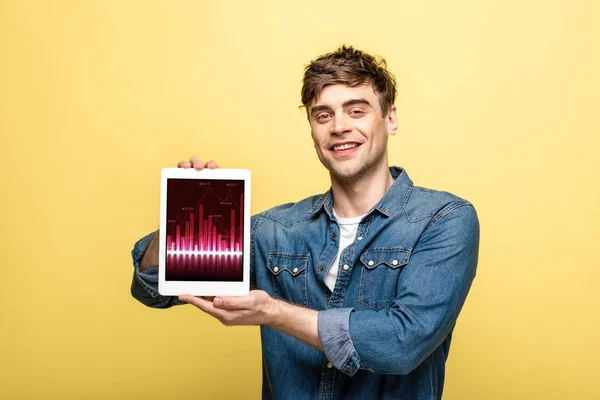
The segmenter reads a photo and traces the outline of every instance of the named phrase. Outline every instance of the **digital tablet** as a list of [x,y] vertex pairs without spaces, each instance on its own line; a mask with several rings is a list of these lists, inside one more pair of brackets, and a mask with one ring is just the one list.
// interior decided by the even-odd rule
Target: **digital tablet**
[[250,171],[241,169],[205,169],[201,170],[176,168],[164,168],[161,173],[159,250],[159,279],[158,286],[160,295],[172,295],[189,294],[203,296],[235,296],[249,293],[250,227]]

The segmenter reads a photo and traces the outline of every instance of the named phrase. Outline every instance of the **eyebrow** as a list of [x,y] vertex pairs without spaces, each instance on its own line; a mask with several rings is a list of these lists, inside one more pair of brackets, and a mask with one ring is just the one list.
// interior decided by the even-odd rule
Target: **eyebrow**
[[[372,106],[369,101],[363,98],[357,98],[359,99],[354,99],[348,100],[342,104],[342,107],[345,108],[349,106],[356,105],[366,105],[372,107]],[[312,116],[316,113],[321,111],[332,110],[332,108],[328,105],[318,105],[316,106],[311,108],[311,116]]]

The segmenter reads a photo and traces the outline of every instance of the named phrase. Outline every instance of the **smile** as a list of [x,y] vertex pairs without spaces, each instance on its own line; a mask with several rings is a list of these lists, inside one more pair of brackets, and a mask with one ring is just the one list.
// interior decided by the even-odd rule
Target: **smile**
[[357,147],[360,145],[357,143],[346,143],[344,144],[332,146],[332,150],[337,151],[345,150]]

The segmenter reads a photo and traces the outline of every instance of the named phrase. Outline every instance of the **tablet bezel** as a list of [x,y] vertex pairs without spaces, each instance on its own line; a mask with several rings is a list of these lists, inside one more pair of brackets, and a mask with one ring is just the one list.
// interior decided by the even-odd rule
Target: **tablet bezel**
[[[237,296],[247,294],[249,290],[250,268],[250,191],[251,183],[249,170],[243,169],[204,169],[199,171],[191,168],[187,169],[181,168],[164,168],[161,172],[160,209],[159,254],[159,273],[158,290],[161,295],[172,296],[183,294],[190,294],[198,296]],[[240,180],[244,182],[244,189],[243,220],[244,224],[243,235],[243,280],[234,282],[212,281],[176,281],[166,280],[166,248],[167,226],[167,179],[223,180]]]

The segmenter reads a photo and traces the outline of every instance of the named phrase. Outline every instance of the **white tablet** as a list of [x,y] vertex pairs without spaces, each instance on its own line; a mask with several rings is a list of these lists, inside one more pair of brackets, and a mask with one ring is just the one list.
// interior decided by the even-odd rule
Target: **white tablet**
[[176,168],[164,168],[161,173],[160,210],[159,285],[158,285],[160,295],[174,295],[187,294],[207,296],[235,296],[249,293],[250,221],[250,171],[241,169],[205,169],[201,170]]

